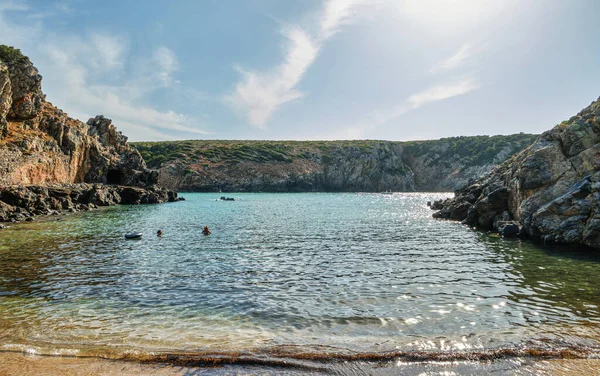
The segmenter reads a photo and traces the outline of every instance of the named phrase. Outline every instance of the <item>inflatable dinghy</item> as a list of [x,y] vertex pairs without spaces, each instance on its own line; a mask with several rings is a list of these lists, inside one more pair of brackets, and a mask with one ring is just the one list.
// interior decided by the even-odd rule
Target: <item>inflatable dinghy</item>
[[142,237],[142,233],[138,232],[135,232],[131,233],[127,233],[123,236],[127,239],[137,239]]

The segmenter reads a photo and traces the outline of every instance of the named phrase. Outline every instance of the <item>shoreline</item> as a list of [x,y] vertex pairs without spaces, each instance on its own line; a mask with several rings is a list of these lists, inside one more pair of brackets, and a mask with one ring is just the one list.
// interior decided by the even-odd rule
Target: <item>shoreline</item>
[[0,229],[6,227],[6,224],[33,221],[40,217],[50,217],[70,213],[96,210],[101,207],[120,205],[152,204],[181,201],[176,192],[156,186],[139,187],[122,185],[111,185],[95,183],[74,183],[72,184],[23,185],[0,186]]
[[69,376],[75,374],[84,374],[90,376],[110,375],[137,376],[144,375],[173,376],[208,373],[218,375],[242,374],[251,375],[308,375],[334,373],[362,373],[384,375],[394,375],[401,373],[405,375],[434,374],[516,374],[550,374],[554,375],[595,374],[600,367],[600,359],[591,358],[581,359],[534,359],[525,357],[521,358],[500,359],[488,361],[401,361],[379,362],[346,362],[332,364],[332,368],[308,369],[289,367],[256,365],[180,366],[157,362],[145,362],[107,359],[90,357],[56,356],[46,356],[25,354],[20,352],[0,351],[0,376],[32,374],[50,376]]

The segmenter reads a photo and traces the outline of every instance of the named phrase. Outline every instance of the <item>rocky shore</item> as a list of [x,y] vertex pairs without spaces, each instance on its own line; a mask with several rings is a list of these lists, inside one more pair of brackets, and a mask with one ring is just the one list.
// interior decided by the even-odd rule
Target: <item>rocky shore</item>
[[32,220],[33,216],[86,210],[105,205],[158,203],[177,200],[177,194],[158,185],[158,173],[147,168],[142,156],[127,143],[127,137],[117,130],[110,120],[100,114],[84,123],[70,117],[47,101],[41,87],[42,77],[28,58],[17,49],[0,44],[0,221]]
[[164,189],[157,186],[146,188],[127,186],[112,186],[101,184],[69,184],[38,186],[12,186],[0,188],[0,222],[9,222],[30,221],[39,215],[56,215],[60,213],[93,210],[99,207],[123,204],[127,205],[146,204],[177,201],[178,197],[175,192]]
[[454,198],[432,204],[432,208],[439,210],[433,217],[457,220],[474,227],[490,230],[502,230],[507,224],[518,225],[520,234],[540,239],[546,243],[579,244],[600,249],[600,98],[574,116],[544,133],[530,146],[475,182],[456,191]]

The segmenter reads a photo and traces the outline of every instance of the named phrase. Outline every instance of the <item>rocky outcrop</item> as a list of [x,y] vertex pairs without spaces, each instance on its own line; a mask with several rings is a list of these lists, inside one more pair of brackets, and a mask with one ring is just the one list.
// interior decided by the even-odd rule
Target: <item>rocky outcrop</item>
[[535,143],[471,185],[458,190],[454,198],[436,205],[443,207],[434,217],[461,220],[470,225],[485,229],[497,229],[502,221],[515,220],[522,226],[522,232],[546,242],[584,245],[600,248],[600,98],[573,117],[541,135]]
[[145,204],[175,201],[177,197],[174,192],[157,187],[144,188],[128,186],[112,186],[100,184],[83,184],[68,184],[41,186],[13,186],[0,188],[0,222],[14,222],[28,220],[38,215],[55,215],[65,212],[74,212],[88,210],[93,210],[101,206],[105,206],[121,204]]
[[[158,173],[148,169],[139,152],[128,145],[127,138],[117,131],[111,120],[100,115],[84,123],[69,116],[46,100],[41,88],[41,76],[28,58],[12,47],[0,46],[0,199],[3,203],[0,218],[13,220],[47,211],[76,210],[86,205],[145,203],[172,201],[176,199],[176,193],[157,187]],[[93,196],[91,186],[83,183],[98,183],[112,185],[104,186],[92,185],[98,194]],[[82,184],[79,188],[72,184]]]
[[174,176],[177,176],[176,186],[181,190],[202,191],[249,192],[305,192],[318,191],[333,192],[356,191],[382,191],[386,190],[403,191],[414,191],[412,172],[404,165],[399,157],[389,145],[375,147],[368,154],[356,147],[351,147],[335,149],[324,155],[316,154],[305,158],[286,161],[273,161],[269,163],[262,163],[254,161],[244,161],[233,164],[226,163],[190,173],[181,169],[182,165],[175,164],[160,170],[159,180],[160,184],[172,184]]
[[6,118],[11,108],[12,104],[12,92],[8,69],[8,67],[0,61],[0,139],[5,138],[7,131],[8,123]]
[[7,118],[11,120],[24,120],[31,119],[37,116],[40,112],[45,99],[41,86],[42,77],[29,59],[21,54],[19,50],[5,46],[0,46],[0,60],[7,66],[11,85],[12,97],[12,105],[8,114]]

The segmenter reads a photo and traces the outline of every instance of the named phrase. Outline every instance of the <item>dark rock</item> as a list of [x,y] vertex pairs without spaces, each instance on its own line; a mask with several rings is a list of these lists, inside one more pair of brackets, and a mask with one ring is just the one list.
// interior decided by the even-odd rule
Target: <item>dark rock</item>
[[440,210],[447,204],[448,204],[450,199],[443,200],[441,199],[433,202],[434,203],[430,206],[432,210]]
[[[108,186],[97,184],[66,184],[43,187],[35,186],[15,186],[0,188],[0,221],[32,221],[35,215],[55,215],[67,212],[72,213],[83,210],[92,210],[98,207],[97,205],[138,204],[172,202],[177,200],[177,194],[156,186],[146,188],[123,186]],[[40,203],[44,204],[43,209],[39,209]]]
[[513,221],[509,222],[502,222],[499,224],[498,231],[503,237],[515,237],[519,235],[520,231],[520,225],[516,222]]
[[[454,198],[443,202],[439,212],[433,215],[437,218],[459,219],[465,210],[457,210],[472,205],[463,221],[467,224],[485,229],[497,229],[503,233],[516,233],[516,226],[521,226],[519,233],[529,235],[550,243],[579,244],[600,248],[600,98],[576,116],[544,133],[534,144],[477,181],[477,190],[472,186],[465,187],[457,191]],[[507,219],[513,219],[517,222],[506,225]]]
[[449,216],[446,218],[453,220],[457,220],[461,221],[466,218],[467,215],[469,210],[473,206],[469,203],[467,202],[463,202],[458,205],[452,207]]

